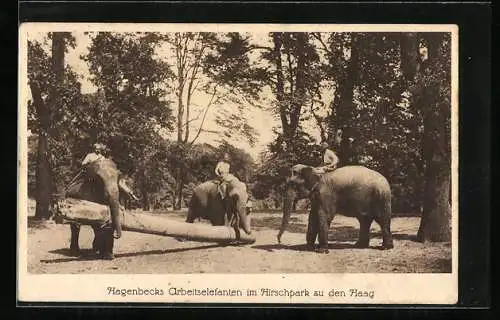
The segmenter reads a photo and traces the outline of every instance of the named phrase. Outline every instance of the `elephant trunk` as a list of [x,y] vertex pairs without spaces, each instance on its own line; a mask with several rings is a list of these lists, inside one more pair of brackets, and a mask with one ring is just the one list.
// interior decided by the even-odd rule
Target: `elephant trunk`
[[94,176],[94,178],[100,178],[103,184],[104,190],[104,199],[110,209],[111,219],[112,226],[115,232],[115,236],[117,239],[121,237],[122,231],[122,225],[119,200],[119,187],[118,183],[119,177],[119,172],[115,163],[109,160],[102,160],[92,164],[88,170],[90,174]]
[[297,196],[297,192],[293,186],[289,183],[288,184],[285,191],[283,205],[283,215],[281,224],[279,232],[277,237],[278,243],[281,243],[281,237],[287,228],[288,226],[290,217],[293,210],[293,204]]
[[104,183],[105,187],[105,191],[107,194],[108,202],[110,209],[112,226],[116,233],[116,238],[120,238],[122,233],[122,224],[120,210],[119,200],[118,195],[119,197],[119,191],[117,183],[112,180],[106,180]]
[[240,227],[244,230],[246,234],[250,235],[251,233],[251,226],[250,222],[251,220],[249,215],[249,211],[248,211],[246,206],[246,202],[245,202],[238,205],[236,214],[238,215],[240,223]]

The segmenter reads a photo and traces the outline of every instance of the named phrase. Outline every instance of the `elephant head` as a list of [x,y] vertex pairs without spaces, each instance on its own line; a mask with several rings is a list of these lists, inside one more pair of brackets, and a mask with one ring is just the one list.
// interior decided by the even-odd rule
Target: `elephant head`
[[227,196],[227,204],[229,217],[230,221],[233,221],[233,226],[237,226],[245,231],[246,234],[251,235],[251,224],[250,211],[248,206],[249,198],[246,184],[240,181],[233,181],[228,185]]
[[118,184],[119,176],[119,171],[116,165],[112,160],[106,159],[88,164],[85,172],[85,176],[92,190],[89,194],[83,195],[85,188],[80,188],[79,193],[80,193],[79,198],[103,204],[108,205],[110,209],[112,226],[115,232],[115,237],[120,239],[122,231],[119,198],[119,188]]
[[297,164],[291,168],[291,176],[286,179],[283,201],[283,216],[278,236],[278,242],[280,242],[283,234],[288,226],[291,213],[293,209],[293,204],[295,200],[308,197],[311,191],[322,175],[314,169],[316,168],[307,165]]

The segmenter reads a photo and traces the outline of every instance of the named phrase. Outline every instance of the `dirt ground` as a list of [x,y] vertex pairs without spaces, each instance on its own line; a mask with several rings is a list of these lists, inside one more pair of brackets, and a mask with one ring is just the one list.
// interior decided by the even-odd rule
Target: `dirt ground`
[[[329,232],[330,252],[326,254],[305,251],[305,235],[307,228],[307,214],[294,214],[291,219],[289,228],[282,238],[282,244],[277,244],[276,237],[281,219],[280,212],[257,212],[252,214],[252,224],[257,240],[255,244],[236,246],[221,246],[216,244],[185,241],[179,241],[174,238],[130,232],[123,232],[122,238],[115,242],[115,259],[111,261],[97,260],[92,257],[90,251],[93,234],[90,227],[83,226],[80,233],[80,243],[83,253],[81,257],[69,256],[70,229],[68,225],[46,224],[42,225],[35,223],[32,219],[34,204],[30,203],[28,226],[28,273],[68,274],[93,273],[146,274],[179,273],[429,273],[451,272],[451,243],[429,243],[423,244],[413,241],[419,226],[419,217],[397,217],[392,219],[392,227],[395,249],[383,251],[378,249],[382,242],[379,226],[375,222],[372,226],[371,247],[367,249],[357,249],[352,247],[357,239],[359,227],[356,219],[339,216],[335,217]],[[168,218],[183,221],[185,217],[185,212],[168,213]]]

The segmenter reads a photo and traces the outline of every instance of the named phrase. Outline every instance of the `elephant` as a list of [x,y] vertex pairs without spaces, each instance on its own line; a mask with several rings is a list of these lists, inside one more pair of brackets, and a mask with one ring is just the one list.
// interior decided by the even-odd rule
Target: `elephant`
[[202,183],[195,187],[191,198],[189,204],[188,212],[186,220],[187,223],[193,223],[196,218],[201,218],[209,220],[213,226],[220,226],[230,224],[234,229],[238,238],[239,236],[239,228],[243,229],[246,234],[251,235],[250,216],[250,211],[248,205],[248,194],[246,184],[238,180],[233,181],[229,184],[226,192],[227,196],[223,200],[218,187],[220,182],[216,180],[211,180]]
[[[307,248],[322,253],[328,253],[328,231],[334,216],[338,213],[350,217],[356,217],[360,224],[359,236],[356,246],[360,248],[369,248],[370,236],[370,227],[374,219],[381,226],[383,242],[382,249],[392,249],[394,245],[390,228],[392,212],[391,205],[392,192],[389,183],[383,175],[366,167],[358,165],[343,166],[332,171],[324,173],[319,172],[313,167],[299,164],[292,167],[292,175],[287,179],[284,197],[283,214],[281,225],[277,238],[280,244],[281,238],[288,225],[292,209],[293,201],[298,197],[303,198],[309,196],[311,201],[306,240]],[[319,248],[314,248],[317,236],[319,241]]]
[[[119,199],[120,195],[120,189],[118,184],[119,178],[119,171],[115,163],[109,159],[103,159],[88,164],[82,172],[81,178],[75,182],[65,194],[68,197],[90,201],[110,206],[110,221],[102,225],[91,225],[94,232],[93,249],[102,259],[111,260],[114,258],[113,251],[114,239],[120,239],[122,231]],[[81,225],[77,223],[70,223],[71,231],[70,251],[72,255],[80,255],[79,238],[79,234]]]

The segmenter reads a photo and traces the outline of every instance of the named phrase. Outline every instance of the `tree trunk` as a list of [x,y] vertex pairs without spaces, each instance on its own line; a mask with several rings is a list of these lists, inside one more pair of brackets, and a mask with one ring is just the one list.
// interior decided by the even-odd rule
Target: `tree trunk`
[[50,164],[48,160],[49,155],[48,152],[48,144],[46,131],[41,130],[38,139],[37,169],[36,174],[36,206],[35,217],[39,219],[47,219],[51,217],[50,207],[51,205],[51,194],[52,186]]
[[[157,215],[149,214],[137,214],[121,211],[122,229],[125,231],[130,231],[142,233],[181,238],[192,241],[223,243],[230,243],[236,240],[237,236],[235,231],[232,227],[224,226],[214,226],[198,223],[187,223],[165,218]],[[74,222],[84,224],[91,224],[102,223],[108,220],[110,215],[109,207],[93,202],[82,200],[68,198],[61,202],[61,209],[55,220],[59,223],[65,223]],[[248,235],[244,232],[240,232],[238,242],[250,244],[256,241],[255,234]]]
[[290,118],[290,139],[294,137],[298,127],[299,123],[302,106],[304,105],[306,92],[305,88],[306,86],[306,69],[306,57],[305,53],[307,38],[307,34],[303,33],[296,33],[297,39],[296,43],[297,53],[297,64],[295,80],[295,91],[293,95],[293,102],[292,100],[293,109]]
[[[417,240],[421,242],[429,241],[438,242],[451,240],[451,231],[450,227],[451,215],[451,203],[449,199],[451,182],[450,153],[450,143],[446,124],[451,112],[451,105],[443,106],[442,97],[440,93],[440,87],[435,85],[428,85],[424,74],[433,73],[433,69],[444,67],[436,63],[440,58],[438,49],[443,39],[441,34],[436,34],[422,34],[427,43],[428,56],[426,61],[421,63],[416,70],[412,70],[413,61],[417,55],[407,53],[408,49],[418,50],[418,39],[412,35],[408,36],[407,42],[402,42],[402,58],[411,60],[401,64],[406,67],[405,76],[410,77],[414,75],[423,75],[423,79],[420,79],[418,97],[414,102],[416,107],[422,112],[424,129],[422,143],[423,158],[425,165],[425,180],[423,200],[423,209],[421,221],[417,236]],[[416,79],[406,78],[411,82]]]
[[182,202],[183,198],[182,194],[183,194],[184,174],[184,170],[181,169],[183,168],[178,168],[176,174],[176,180],[175,195],[174,206],[174,210],[180,210],[182,207]]
[[140,190],[142,202],[142,207],[144,211],[149,211],[151,208],[151,204],[150,202],[148,190],[144,171],[142,169],[139,171],[138,178],[139,178],[138,185]]
[[447,146],[449,145],[444,125],[445,117],[438,112],[435,112],[438,108],[439,103],[431,101],[436,99],[438,90],[423,90],[424,102],[430,102],[429,105],[423,105],[424,117],[423,157],[426,164],[425,171],[424,201],[421,222],[417,235],[418,241],[424,242],[427,240],[438,242],[439,241],[450,241],[451,237],[450,223],[451,217],[451,208],[449,200],[449,196],[451,181],[451,172]]
[[273,33],[273,37],[274,47],[273,51],[275,64],[276,64],[276,96],[279,107],[280,118],[282,126],[283,134],[286,141],[289,136],[289,126],[284,98],[284,78],[283,71],[281,54],[282,42],[282,33]]
[[145,211],[149,211],[151,207],[150,203],[149,196],[147,189],[145,186],[145,184],[142,184],[141,189],[141,193],[143,205],[143,210]]
[[183,92],[179,88],[178,107],[177,123],[178,137],[178,142],[181,143],[183,138],[184,117],[184,108],[182,96]]
[[451,240],[451,231],[450,227],[451,213],[451,205],[449,201],[449,191],[451,183],[450,167],[437,162],[428,166],[426,173],[426,179],[424,195],[424,203],[421,221],[417,235],[417,241],[424,242],[427,240],[434,242],[445,242]]
[[357,42],[356,35],[351,34],[350,49],[350,56],[345,77],[339,84],[338,92],[335,97],[334,105],[336,117],[334,123],[336,129],[341,129],[341,136],[339,148],[339,165],[344,166],[352,163],[353,157],[352,145],[350,138],[353,138],[354,134],[352,126],[350,124],[353,116],[354,104],[354,90],[357,84],[359,76],[359,54],[356,42]]
[[47,137],[50,127],[50,111],[42,98],[40,89],[35,81],[30,81],[30,87],[33,99],[38,115],[40,123],[37,145],[36,172],[36,188],[35,192],[36,196],[36,206],[35,217],[39,219],[48,219],[51,215],[50,211],[51,199],[51,176],[50,163],[48,160],[48,137]]
[[401,33],[400,36],[400,43],[401,65],[401,69],[405,78],[409,81],[413,81],[417,72],[419,63],[419,56],[418,39],[416,33]]
[[40,125],[38,140],[36,184],[37,188],[36,195],[36,206],[35,217],[42,219],[47,219],[51,217],[52,193],[52,189],[53,185],[51,167],[49,159],[50,153],[48,142],[51,126],[51,108],[55,110],[59,101],[59,88],[63,86],[64,78],[65,33],[56,32],[52,34],[52,69],[55,75],[55,84],[50,94],[50,98],[49,103],[45,103],[42,99],[41,90],[36,83],[30,83],[33,99],[37,109]]

